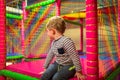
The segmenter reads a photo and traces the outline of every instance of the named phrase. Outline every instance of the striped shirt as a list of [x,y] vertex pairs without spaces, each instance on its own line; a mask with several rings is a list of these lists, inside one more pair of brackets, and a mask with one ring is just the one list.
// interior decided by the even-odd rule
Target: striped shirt
[[61,65],[74,65],[76,70],[76,71],[80,71],[81,69],[81,67],[78,52],[77,54],[75,46],[73,42],[70,38],[63,36],[58,39],[53,41],[51,45],[51,47],[49,51],[45,62],[44,67],[47,68],[54,57],[55,57],[56,62]]

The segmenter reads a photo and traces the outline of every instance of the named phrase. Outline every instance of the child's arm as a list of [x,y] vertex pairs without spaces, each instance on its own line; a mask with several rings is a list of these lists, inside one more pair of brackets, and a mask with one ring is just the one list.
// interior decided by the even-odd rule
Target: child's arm
[[47,57],[45,61],[44,67],[45,69],[48,68],[49,65],[52,60],[53,60],[54,54],[52,51],[53,50],[49,50]]
[[78,53],[77,54],[75,46],[72,40],[70,39],[69,39],[65,41],[65,45],[64,45],[67,52],[70,56],[73,62],[74,66],[70,68],[69,69],[69,70],[76,69],[76,75],[78,79],[79,80],[80,79],[81,80],[85,80],[85,77],[82,73],[81,67],[80,60]]
[[75,67],[76,71],[79,71],[77,72],[81,71],[81,67],[80,60],[78,53],[77,54],[76,49],[74,43],[71,39],[66,39],[64,42],[64,47],[66,51],[70,56],[72,60]]
[[77,76],[77,79],[80,80],[86,80],[86,76],[81,73],[83,72],[76,72],[75,76]]

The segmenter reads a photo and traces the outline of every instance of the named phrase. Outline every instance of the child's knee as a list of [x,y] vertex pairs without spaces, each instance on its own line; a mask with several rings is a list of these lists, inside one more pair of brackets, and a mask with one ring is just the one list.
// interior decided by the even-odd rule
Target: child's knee
[[60,75],[59,74],[55,74],[52,78],[52,80],[60,80],[59,77],[60,79]]
[[69,80],[67,79],[66,78],[61,76],[59,73],[56,73],[52,78],[52,80]]
[[49,80],[50,76],[51,77],[48,73],[44,73],[41,77],[41,79],[39,80]]

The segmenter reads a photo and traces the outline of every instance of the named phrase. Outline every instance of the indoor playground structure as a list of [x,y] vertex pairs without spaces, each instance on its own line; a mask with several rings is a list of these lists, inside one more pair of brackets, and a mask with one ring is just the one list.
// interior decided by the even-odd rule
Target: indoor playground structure
[[[120,25],[120,0],[0,0],[0,80],[40,80],[41,75],[43,75],[39,73],[43,72],[43,65],[49,49],[51,41],[47,36],[46,32],[46,28],[45,26],[50,17],[55,16],[60,16],[64,18],[66,22],[67,28],[65,35],[71,37],[75,43],[77,51],[80,56],[80,61],[82,65],[82,71],[86,76],[86,80],[120,80]],[[69,80],[77,80],[77,77],[74,77]]]

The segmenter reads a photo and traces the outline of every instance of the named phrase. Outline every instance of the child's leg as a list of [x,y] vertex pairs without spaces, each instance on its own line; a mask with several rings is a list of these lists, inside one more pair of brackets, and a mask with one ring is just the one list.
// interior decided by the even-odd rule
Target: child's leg
[[43,74],[40,79],[41,80],[51,80],[52,76],[57,72],[58,68],[58,64],[55,62],[49,66]]
[[52,80],[68,80],[75,75],[75,71],[76,73],[75,69],[70,70],[68,69],[74,65],[70,65],[72,66],[64,66],[53,76]]

